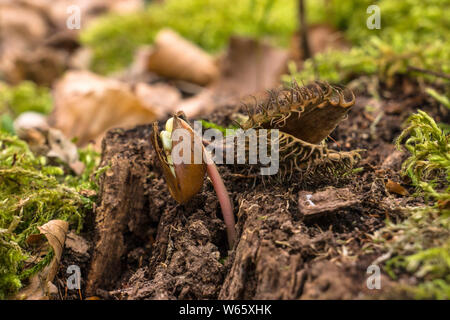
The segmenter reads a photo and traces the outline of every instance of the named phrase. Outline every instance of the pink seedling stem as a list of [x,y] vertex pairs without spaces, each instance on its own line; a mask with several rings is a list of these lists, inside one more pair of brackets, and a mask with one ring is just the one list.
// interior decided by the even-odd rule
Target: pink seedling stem
[[232,249],[236,238],[235,225],[235,221],[230,198],[226,188],[214,162],[210,157],[207,151],[205,150],[205,154],[207,158],[207,173],[212,182],[214,188],[220,203],[221,208],[224,221],[226,226],[227,232],[228,241],[230,250]]

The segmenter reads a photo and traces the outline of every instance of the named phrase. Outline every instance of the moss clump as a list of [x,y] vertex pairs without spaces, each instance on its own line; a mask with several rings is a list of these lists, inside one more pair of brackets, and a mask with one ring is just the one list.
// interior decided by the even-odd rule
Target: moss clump
[[447,92],[446,95],[442,95],[432,88],[427,88],[425,91],[432,97],[437,101],[447,108],[450,109],[450,88],[447,88]]
[[[409,125],[396,140],[397,147],[402,150],[402,142],[408,137],[403,145],[411,155],[402,165],[403,170],[411,179],[413,184],[427,196],[440,201],[450,201],[450,140],[449,135],[444,132],[427,113],[420,110],[417,113],[412,115],[408,120]],[[444,190],[438,191],[437,192],[436,187],[437,186]]]
[[449,186],[450,176],[450,146],[449,135],[444,133],[436,124],[432,118],[423,111],[420,111],[409,118],[407,127],[396,141],[400,149],[403,145],[411,155],[403,164],[403,173],[409,176],[419,192],[432,201],[431,205],[408,210],[406,219],[399,223],[387,222],[386,227],[380,230],[375,237],[376,241],[380,243],[382,248],[390,253],[392,258],[386,262],[386,271],[395,279],[399,273],[406,272],[413,275],[419,280],[419,285],[412,287],[401,287],[414,298],[450,299],[450,190]]
[[0,131],[13,133],[13,119],[22,113],[28,111],[39,112],[37,113],[48,114],[52,109],[52,100],[50,90],[45,87],[39,87],[34,83],[29,81],[25,81],[15,86],[11,86],[1,83],[0,84]]
[[[24,268],[24,263],[30,254],[26,241],[27,237],[32,234],[39,233],[37,227],[53,219],[60,219],[68,221],[73,229],[81,231],[84,215],[92,208],[93,200],[82,196],[74,189],[64,184],[63,170],[61,168],[47,165],[45,157],[36,157],[30,151],[26,143],[11,135],[0,133],[0,284],[0,299],[3,299],[15,293],[21,287],[22,281],[38,269],[29,270]],[[77,184],[82,184],[83,177],[74,179],[79,179]]]
[[338,28],[342,30],[353,43],[353,48],[348,52],[334,50],[317,55],[312,59],[306,61],[304,68],[299,73],[292,65],[290,75],[285,77],[286,82],[294,78],[298,81],[310,81],[318,78],[332,82],[346,82],[362,74],[375,75],[385,82],[391,82],[394,75],[409,73],[422,77],[431,78],[420,73],[411,73],[410,66],[438,72],[450,73],[450,44],[448,36],[450,32],[450,17],[445,14],[445,9],[450,7],[450,0],[437,0],[424,2],[417,0],[395,1],[381,0],[374,3],[380,7],[381,19],[381,29],[367,29],[366,20],[370,15],[365,12],[368,6],[374,4],[371,0],[362,1],[332,1],[327,5],[320,7],[318,2],[311,6],[313,17],[319,22],[331,21]]
[[220,132],[225,136],[227,136],[227,130],[235,130],[239,128],[236,124],[234,124],[226,128],[212,122],[207,121],[205,120],[201,120],[202,127],[206,130],[211,129],[212,129],[216,130]]
[[[354,44],[361,47],[371,36],[376,36],[381,38],[395,34],[400,34],[406,37],[414,36],[418,39],[423,40],[429,38],[445,40],[449,35],[445,33],[450,29],[450,18],[445,12],[450,6],[450,0],[431,0],[426,2],[418,0],[404,0],[400,1],[378,0],[379,1],[365,0],[342,1],[335,0],[308,1],[309,6],[310,22],[330,23],[338,29],[344,31],[347,38]],[[371,5],[377,5],[380,9],[380,29],[371,29],[367,28],[367,19],[372,13],[367,13],[367,8]]]
[[112,14],[101,18],[81,34],[81,42],[94,50],[93,70],[100,73],[107,73],[121,69],[132,61],[134,51],[141,45],[153,43],[154,38],[158,31],[165,27],[171,28],[196,44],[210,52],[214,52],[224,47],[227,43],[230,36],[235,34],[256,37],[270,37],[278,43],[287,44],[289,36],[295,29],[296,19],[295,0],[276,1],[272,0],[246,0],[238,1],[230,5],[229,0],[167,0],[162,4],[151,4],[145,11],[124,15]]
[[83,173],[79,176],[67,175],[65,176],[64,183],[78,191],[87,190],[91,190],[98,191],[98,182],[99,176],[109,168],[109,166],[98,168],[100,161],[100,154],[96,151],[92,145],[88,145],[88,146],[82,149],[78,149],[79,159],[85,166]]
[[449,254],[450,242],[450,224],[449,215],[444,213],[441,209],[430,207],[410,209],[407,213],[408,215],[405,220],[399,223],[387,222],[386,227],[380,230],[376,236],[376,240],[380,242],[382,248],[391,253],[392,257],[386,262],[385,269],[390,276],[395,279],[401,274],[407,273],[416,277],[418,281],[417,286],[401,286],[401,289],[406,290],[410,296],[420,299],[426,298],[435,299],[449,299],[450,279],[450,258]]
[[392,39],[386,40],[376,37],[372,37],[362,46],[355,46],[349,51],[330,51],[315,55],[314,60],[309,59],[305,62],[304,67],[301,71],[297,70],[294,64],[290,64],[290,74],[283,77],[283,80],[289,81],[293,78],[299,81],[311,81],[318,78],[334,83],[341,82],[345,83],[362,75],[373,75],[377,76],[379,80],[387,83],[391,83],[395,75],[402,74],[410,74],[416,76],[420,76],[432,80],[436,80],[436,76],[425,75],[421,73],[415,73],[408,68],[411,66],[438,72],[450,72],[450,44],[440,40],[427,41],[420,43],[416,43],[414,39],[407,39],[402,34],[392,35]]

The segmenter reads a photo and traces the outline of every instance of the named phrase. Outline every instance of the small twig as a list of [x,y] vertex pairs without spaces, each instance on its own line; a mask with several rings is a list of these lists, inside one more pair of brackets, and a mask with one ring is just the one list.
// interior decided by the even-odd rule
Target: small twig
[[421,72],[419,73],[429,74],[438,77],[450,80],[450,75],[444,73],[431,70],[424,69],[412,66],[408,66],[408,70],[410,71]]
[[372,138],[372,139],[376,139],[376,127],[383,117],[385,115],[383,111],[381,111],[376,117],[372,123],[371,122],[370,129],[370,134]]
[[308,30],[305,12],[304,0],[299,0],[298,3],[298,13],[299,17],[300,33],[300,41],[301,49],[303,53],[303,60],[305,60],[311,57],[311,53],[309,45],[308,36]]

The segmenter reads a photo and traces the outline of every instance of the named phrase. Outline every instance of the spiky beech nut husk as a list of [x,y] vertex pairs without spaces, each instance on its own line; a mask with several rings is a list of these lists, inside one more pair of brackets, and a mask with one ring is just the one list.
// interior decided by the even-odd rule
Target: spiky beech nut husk
[[278,91],[269,91],[269,95],[265,102],[257,106],[261,111],[257,113],[249,113],[249,120],[242,125],[243,129],[253,128],[272,129],[277,129],[305,142],[313,144],[318,144],[326,138],[346,116],[348,112],[355,102],[355,96],[351,90],[345,90],[336,86],[332,86],[325,82],[316,81],[312,84],[302,87],[296,82]]
[[264,100],[251,107],[244,104],[248,114],[248,120],[240,126],[243,130],[255,129],[258,133],[258,129],[279,129],[278,143],[279,149],[280,170],[279,174],[283,176],[288,175],[294,170],[302,172],[311,170],[325,164],[325,168],[336,165],[352,166],[359,156],[358,151],[342,152],[328,149],[324,141],[342,120],[346,118],[347,114],[355,102],[355,96],[351,90],[331,85],[325,82],[318,81],[305,86],[300,86],[294,81],[289,85],[277,90],[269,91]]
[[[166,130],[162,132],[162,137],[159,131],[157,122],[153,122],[153,130],[151,140],[162,168],[165,179],[172,197],[179,203],[186,203],[201,190],[206,172],[206,165],[203,160],[199,163],[195,163],[194,154],[203,156],[203,147],[201,141],[193,142],[196,137],[193,130],[187,122],[181,118],[185,118],[183,112],[179,112],[170,119],[166,125]],[[176,141],[172,141],[172,135],[178,129],[182,129],[187,131],[190,140],[190,161],[178,163],[173,163],[172,151],[179,143],[183,143],[184,136]],[[180,152],[180,158],[184,155]]]

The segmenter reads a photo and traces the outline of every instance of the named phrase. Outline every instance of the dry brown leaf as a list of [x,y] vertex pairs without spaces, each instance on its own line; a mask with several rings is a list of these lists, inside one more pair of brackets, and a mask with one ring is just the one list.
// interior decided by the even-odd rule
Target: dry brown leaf
[[112,128],[118,127],[129,128],[136,125],[148,123],[156,119],[156,113],[151,106],[146,106],[137,98],[130,85],[116,80],[102,77],[86,71],[70,71],[55,85],[54,96],[55,109],[50,117],[49,121],[52,126],[58,128],[70,139],[78,137],[77,145],[83,146],[92,141],[96,142],[98,146],[105,132]]
[[280,83],[280,76],[285,72],[288,59],[288,53],[286,50],[273,47],[266,43],[249,38],[239,37],[232,37],[225,57],[222,64],[222,69],[223,77],[221,80],[225,82],[229,90],[237,91],[237,93],[240,97],[273,88]]
[[48,27],[46,21],[39,12],[27,7],[18,5],[12,1],[4,3],[0,3],[0,28],[2,31],[2,35],[9,38],[16,38],[23,39],[29,42],[38,42],[46,36],[48,32]]
[[274,88],[279,84],[281,75],[285,72],[289,55],[286,50],[275,48],[265,43],[252,39],[240,37],[232,37],[230,41],[229,47],[225,56],[221,62],[221,76],[217,81],[198,95],[184,101],[180,104],[178,109],[184,111],[188,117],[194,117],[202,113],[205,114],[210,112],[220,106],[239,101],[244,97],[249,95],[253,95],[265,90]]
[[70,54],[79,46],[78,37],[79,29],[67,30],[67,22],[69,17],[68,8],[74,4],[80,8],[82,29],[86,28],[91,21],[101,14],[110,11],[123,13],[137,10],[143,8],[144,4],[143,0],[77,0],[75,4],[73,0],[0,0],[0,42],[3,48],[8,48],[0,53],[0,74],[10,83],[16,84],[23,80],[32,80],[39,84],[50,86],[66,70],[68,65],[84,68],[89,60],[89,54],[78,55],[75,59],[70,59]]
[[26,243],[31,246],[35,246],[39,244],[43,241],[44,237],[42,234],[31,234],[33,235],[29,235],[26,240]]
[[68,60],[68,65],[70,69],[84,70],[88,70],[91,64],[93,54],[91,49],[87,47],[81,47],[74,51],[74,52],[70,57],[69,62]]
[[62,50],[58,50],[50,47],[40,46],[22,54],[15,59],[16,67],[21,80],[24,79],[33,81],[40,85],[50,86],[56,78],[60,77],[66,69],[68,58],[68,53]]
[[74,4],[80,7],[82,18],[82,28],[83,28],[98,15],[109,11],[123,13],[134,11],[143,8],[143,0],[75,0],[77,1],[69,0],[13,0],[19,3],[23,3],[41,12],[47,16],[46,18],[50,20],[58,29],[66,29],[66,22],[68,17],[67,8]]
[[181,93],[174,87],[167,84],[161,83],[150,85],[143,83],[138,83],[135,87],[134,91],[137,97],[141,102],[145,106],[150,109],[151,107],[157,114],[158,118],[162,118],[168,114],[173,114],[177,110],[178,106],[182,99]]
[[441,200],[443,199],[439,200],[438,199],[437,205],[438,203],[438,207],[442,210],[446,210],[450,209],[450,201],[449,199]]
[[395,193],[404,196],[408,195],[408,191],[402,186],[400,184],[389,179],[388,180],[385,185],[387,189],[390,193]]
[[26,59],[28,55],[34,55],[29,49],[43,41],[49,30],[48,26],[42,16],[37,12],[29,8],[20,7],[11,1],[4,3],[0,3],[0,41],[2,48],[7,48],[7,50],[1,50],[0,59],[0,71],[7,81],[11,83],[17,83],[24,79],[23,70],[17,66],[17,60],[22,59]]
[[60,220],[52,220],[38,228],[41,234],[45,236],[49,244],[52,248],[54,252],[54,256],[49,265],[39,272],[31,277],[29,285],[20,290],[16,297],[21,300],[25,299],[28,300],[44,300],[49,299],[49,294],[52,289],[53,284],[51,284],[57,272],[64,246],[65,240],[69,225],[66,221]]
[[0,57],[0,71],[8,82],[15,84],[25,79],[34,81],[40,84],[49,85],[55,77],[60,75],[64,69],[67,53],[43,46],[45,38],[49,35],[50,29],[45,17],[41,12],[30,7],[21,5],[13,1],[4,3],[0,3],[0,42],[3,48],[7,48],[7,50],[2,50]]
[[184,80],[203,85],[209,84],[219,76],[219,70],[213,58],[207,53],[192,43],[183,38],[173,31],[169,29],[162,29],[156,37],[154,47],[148,58],[148,70],[168,78]]

